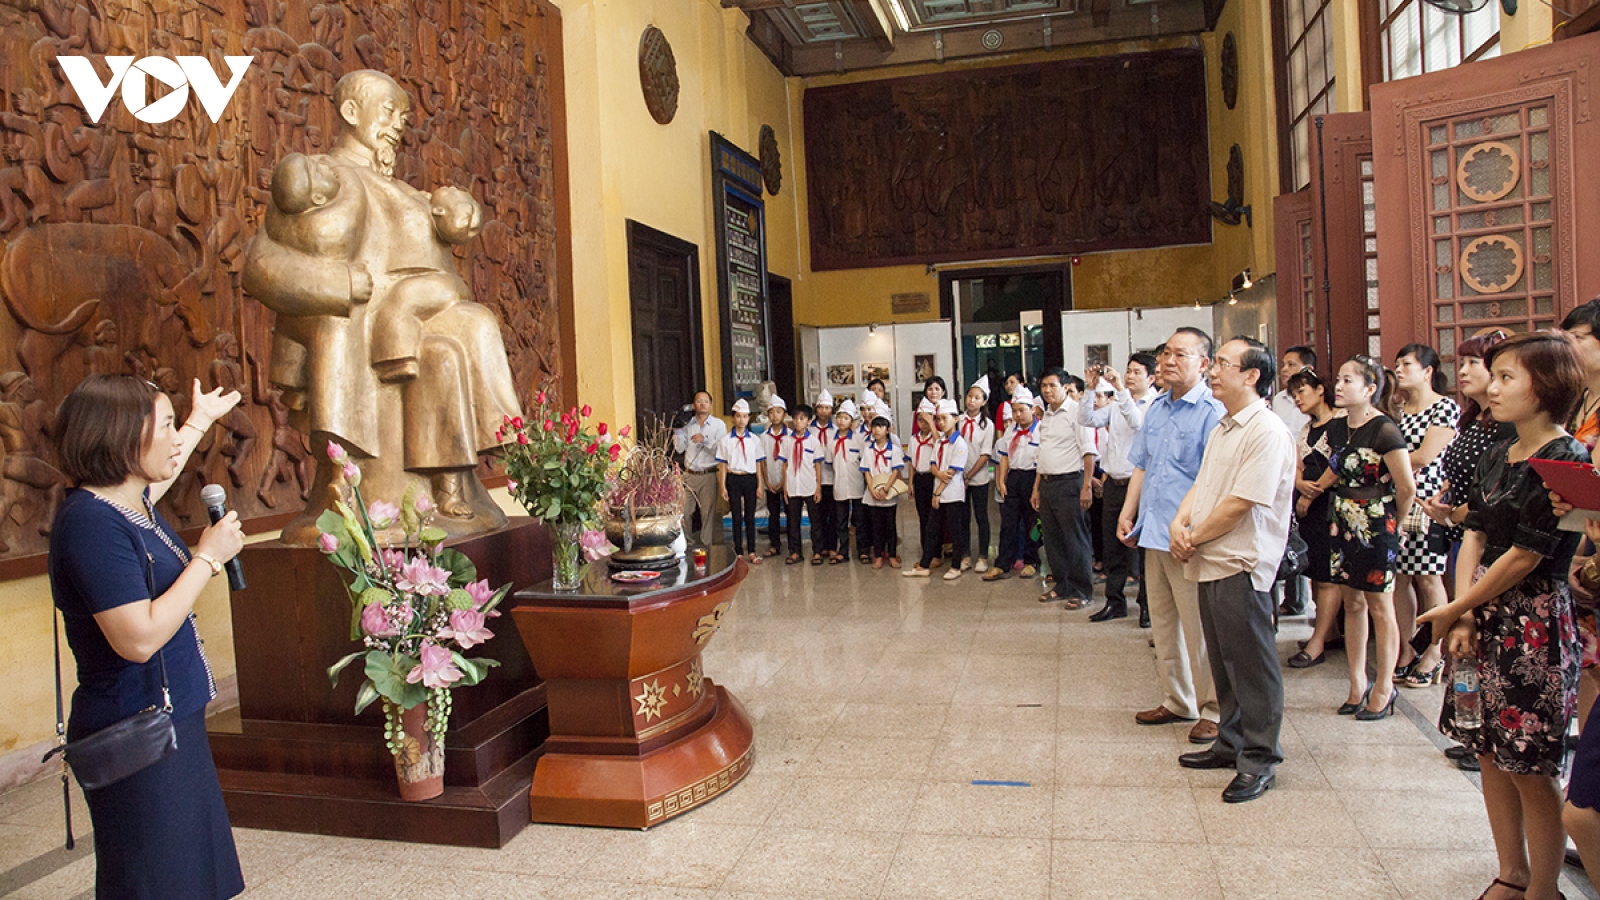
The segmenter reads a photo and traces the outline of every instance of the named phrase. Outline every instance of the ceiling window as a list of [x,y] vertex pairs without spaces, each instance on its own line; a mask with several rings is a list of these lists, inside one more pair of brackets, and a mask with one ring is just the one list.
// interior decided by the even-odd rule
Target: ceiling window
[[1381,53],[1381,79],[1388,81],[1444,70],[1466,62],[1499,56],[1499,3],[1488,2],[1476,11],[1463,15],[1446,12],[1422,0],[1373,0],[1377,9],[1375,38]]
[[1328,0],[1279,0],[1275,5],[1276,32],[1274,43],[1279,53],[1277,76],[1280,107],[1280,155],[1283,167],[1281,174],[1284,191],[1291,192],[1310,185],[1311,120],[1315,115],[1333,112],[1336,108],[1335,80],[1333,68],[1333,39]]

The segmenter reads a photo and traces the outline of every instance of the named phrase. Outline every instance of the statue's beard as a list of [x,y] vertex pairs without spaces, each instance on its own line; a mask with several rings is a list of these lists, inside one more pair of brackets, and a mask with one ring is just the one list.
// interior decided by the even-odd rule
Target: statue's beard
[[380,142],[374,152],[374,161],[376,170],[382,175],[389,177],[393,176],[397,160],[397,153],[395,148],[386,142]]

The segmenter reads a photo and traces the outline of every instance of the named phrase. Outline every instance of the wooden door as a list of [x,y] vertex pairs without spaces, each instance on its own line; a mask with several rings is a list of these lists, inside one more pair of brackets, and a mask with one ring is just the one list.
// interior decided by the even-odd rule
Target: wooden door
[[633,343],[636,419],[642,429],[672,414],[691,401],[695,392],[705,388],[702,360],[697,251],[695,246],[630,220],[628,224],[629,244],[631,327]]
[[1317,306],[1324,318],[1326,358],[1319,367],[1325,373],[1335,373],[1342,362],[1357,354],[1380,355],[1379,282],[1376,257],[1378,247],[1371,124],[1367,112],[1313,116],[1311,147],[1311,217],[1318,232],[1311,244],[1314,270],[1319,276],[1320,297]]
[[1278,329],[1275,348],[1280,355],[1287,347],[1299,345],[1311,346],[1317,353],[1321,361],[1331,352],[1327,345],[1326,316],[1318,310],[1322,295],[1321,274],[1315,265],[1314,241],[1320,234],[1312,217],[1310,189],[1274,197],[1275,242],[1277,266],[1276,292]]
[[1378,226],[1385,238],[1377,263],[1387,302],[1380,315],[1386,354],[1411,341],[1429,342],[1448,360],[1461,339],[1491,325],[1518,331],[1552,327],[1570,309],[1600,292],[1600,253],[1593,250],[1600,233],[1600,172],[1593,163],[1593,148],[1600,145],[1600,122],[1591,101],[1590,74],[1600,70],[1599,33],[1372,88]]
[[792,286],[791,280],[768,272],[768,323],[771,352],[771,376],[780,397],[799,397],[799,388],[796,336],[793,315]]

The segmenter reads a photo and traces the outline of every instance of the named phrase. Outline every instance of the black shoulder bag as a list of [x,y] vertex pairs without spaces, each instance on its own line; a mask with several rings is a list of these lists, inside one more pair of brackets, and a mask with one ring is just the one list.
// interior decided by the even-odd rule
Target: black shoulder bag
[[1280,561],[1276,577],[1277,581],[1286,581],[1297,577],[1304,572],[1308,564],[1309,546],[1299,533],[1297,520],[1292,517],[1284,554]]
[[[68,797],[67,766],[84,790],[91,791],[114,784],[170,756],[177,748],[176,734],[171,718],[172,706],[163,652],[158,652],[161,681],[161,703],[69,744],[65,737],[64,706],[61,673],[60,634],[52,607],[55,650],[57,744],[41,761],[46,762],[57,753],[63,756],[62,781],[67,813],[67,849],[73,848],[70,801]],[[155,598],[151,557],[147,551],[145,576],[151,599]]]

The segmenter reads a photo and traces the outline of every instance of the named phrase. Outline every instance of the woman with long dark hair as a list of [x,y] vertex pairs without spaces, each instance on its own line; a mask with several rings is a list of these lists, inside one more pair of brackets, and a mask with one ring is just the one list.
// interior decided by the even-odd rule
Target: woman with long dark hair
[[1296,510],[1299,532],[1308,547],[1305,575],[1312,582],[1315,607],[1315,621],[1313,635],[1287,663],[1293,668],[1308,668],[1322,663],[1327,642],[1337,635],[1337,616],[1341,607],[1340,589],[1331,579],[1329,513],[1331,499],[1318,482],[1328,470],[1332,452],[1327,433],[1340,412],[1334,409],[1332,389],[1313,369],[1305,368],[1291,376],[1284,387],[1298,410],[1310,419],[1297,437],[1298,473],[1295,481],[1297,494]]
[[[1400,639],[1393,608],[1394,575],[1398,556],[1398,521],[1409,509],[1415,496],[1409,457],[1399,427],[1381,411],[1387,404],[1392,383],[1376,360],[1360,354],[1340,366],[1334,400],[1348,415],[1332,423],[1329,434],[1330,468],[1318,482],[1325,488],[1335,488],[1329,515],[1331,580],[1340,586],[1346,626],[1346,647],[1350,679],[1349,695],[1337,712],[1365,721],[1393,715],[1395,692],[1393,675]],[[1369,611],[1376,643],[1376,681],[1369,685],[1365,666]]]
[[[1569,747],[1568,726],[1576,710],[1579,656],[1567,570],[1579,536],[1561,529],[1548,492],[1530,458],[1587,462],[1589,453],[1562,427],[1577,406],[1583,385],[1582,370],[1571,338],[1557,331],[1513,336],[1488,351],[1488,405],[1495,420],[1514,424],[1517,437],[1494,445],[1479,458],[1468,494],[1469,511],[1457,564],[1457,595],[1451,602],[1419,616],[1419,623],[1431,623],[1436,634],[1446,634],[1446,649],[1458,664],[1477,665],[1480,677],[1481,726],[1470,727],[1452,714],[1451,735],[1475,752],[1482,770],[1484,801],[1496,847],[1500,870],[1484,897],[1555,900],[1565,846],[1560,783]],[[1454,705],[1454,693],[1445,694],[1446,707]]]
[[[1396,388],[1404,394],[1404,402],[1398,405],[1400,430],[1406,441],[1417,497],[1426,498],[1436,495],[1444,478],[1440,456],[1455,437],[1460,408],[1454,399],[1445,395],[1449,385],[1438,354],[1431,346],[1413,343],[1401,348],[1395,363]],[[1443,669],[1441,654],[1432,647],[1417,657],[1409,644],[1417,614],[1447,601],[1443,579],[1450,550],[1445,528],[1436,528],[1419,503],[1401,522],[1395,596],[1396,617],[1402,641],[1396,676],[1405,687],[1420,687],[1432,684]]]
[[68,741],[79,740],[160,702],[163,668],[169,688],[178,748],[172,755],[120,781],[85,793],[94,829],[98,898],[224,898],[239,894],[244,885],[205,730],[204,711],[216,688],[196,629],[193,608],[205,586],[243,546],[236,512],[203,531],[197,552],[191,553],[155,508],[210,425],[237,405],[239,393],[202,392],[196,380],[189,419],[176,427],[171,399],[147,381],[127,375],[100,375],[88,377],[63,402],[56,422],[61,470],[76,486],[68,491],[54,520],[49,551],[49,582],[79,674],[68,724]]

